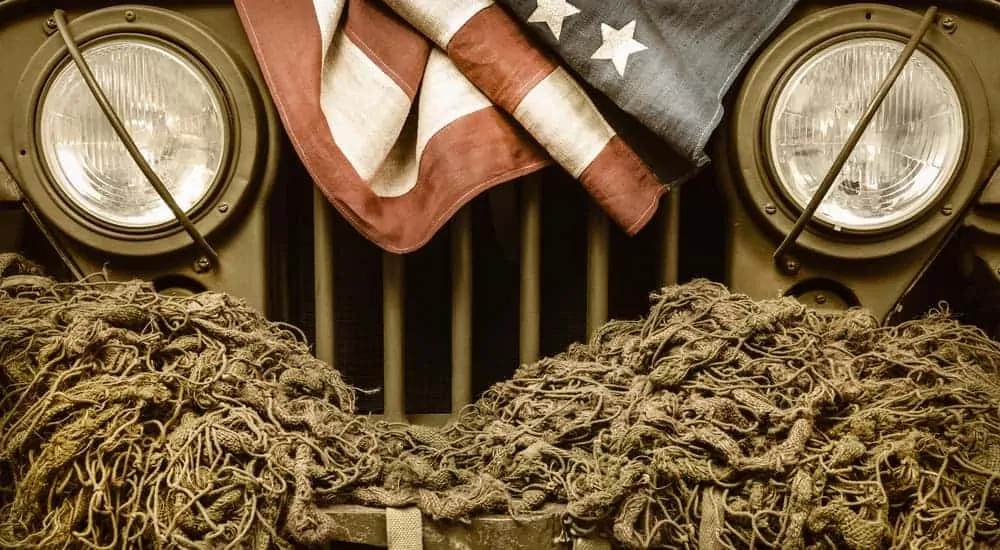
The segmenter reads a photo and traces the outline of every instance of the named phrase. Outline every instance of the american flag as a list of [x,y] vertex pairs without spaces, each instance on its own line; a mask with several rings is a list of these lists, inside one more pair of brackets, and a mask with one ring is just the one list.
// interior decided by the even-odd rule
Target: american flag
[[[545,46],[535,44],[523,27],[542,20],[559,39],[562,20],[580,10],[566,1],[538,0],[534,8],[511,1],[512,12],[488,0],[236,0],[236,5],[286,131],[306,169],[325,196],[359,232],[387,251],[401,253],[419,249],[467,202],[489,188],[540,169],[554,161],[578,181],[626,233],[635,234],[651,219],[667,187],[614,129],[569,69]],[[624,41],[625,33],[636,33],[628,24],[610,35],[597,25],[586,40],[605,35],[605,42],[593,56],[624,73],[630,56],[648,48],[637,41]]]
[[750,57],[785,18],[797,0],[499,0],[544,46],[556,52],[567,67],[647,128],[692,165],[701,166],[709,160],[704,147],[723,116],[722,98]]

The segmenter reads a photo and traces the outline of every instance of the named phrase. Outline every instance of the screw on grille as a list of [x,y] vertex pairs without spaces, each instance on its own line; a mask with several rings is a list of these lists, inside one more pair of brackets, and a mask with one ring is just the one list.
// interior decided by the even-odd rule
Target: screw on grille
[[204,273],[209,271],[212,266],[212,262],[207,257],[203,256],[197,259],[194,263],[193,268],[195,272],[200,273]]
[[782,266],[784,270],[787,274],[794,274],[799,271],[801,266],[797,260],[791,258],[787,258]]
[[953,206],[949,203],[947,204],[946,204],[942,207],[941,212],[943,215],[948,216],[952,215],[953,211]]
[[771,215],[775,214],[776,212],[776,206],[773,204],[769,203],[764,206],[764,210],[766,214]]
[[826,303],[827,299],[827,297],[823,294],[816,294],[814,298],[815,303],[821,305]]
[[219,204],[217,210],[221,213],[225,213],[229,211],[230,207],[231,206],[227,203],[224,202]]
[[126,10],[124,16],[127,22],[134,22],[136,19],[136,13],[132,10]]
[[957,23],[956,19],[951,16],[946,16],[942,18],[940,23],[941,27],[945,32],[952,33],[957,29]]

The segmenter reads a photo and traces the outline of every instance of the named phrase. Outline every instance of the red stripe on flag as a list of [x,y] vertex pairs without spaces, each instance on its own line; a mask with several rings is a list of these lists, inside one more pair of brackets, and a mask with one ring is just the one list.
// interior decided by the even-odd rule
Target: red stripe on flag
[[453,37],[448,46],[448,53],[459,69],[493,102],[508,112],[513,112],[526,94],[557,67],[556,63],[531,43],[510,16],[497,5],[492,5],[473,16]]
[[350,0],[347,6],[344,29],[354,44],[360,48],[388,75],[413,99],[417,93],[430,48],[430,42],[380,2],[374,3],[369,0]]
[[320,105],[321,37],[312,3],[308,0],[236,0],[237,7],[287,133],[300,158],[321,191],[358,231],[387,251],[401,253],[412,251],[424,245],[461,206],[486,189],[537,170],[549,164],[548,158],[503,115],[494,108],[484,109],[454,121],[433,137],[425,148],[416,186],[407,194],[393,198],[383,198],[376,195],[354,170],[334,142]]
[[630,235],[634,235],[646,225],[655,213],[661,196],[668,190],[634,152],[620,137],[615,136],[610,141],[580,176],[581,183],[598,203],[603,207],[610,217]]

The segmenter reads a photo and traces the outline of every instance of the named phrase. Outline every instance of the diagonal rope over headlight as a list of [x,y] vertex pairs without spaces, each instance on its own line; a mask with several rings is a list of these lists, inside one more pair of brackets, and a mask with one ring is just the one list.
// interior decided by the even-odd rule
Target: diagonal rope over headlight
[[202,250],[213,266],[219,264],[219,256],[177,202],[163,182],[143,156],[135,142],[108,99],[76,44],[71,33],[63,10],[55,10],[53,18],[69,54],[103,113],[130,156],[161,198],[168,206],[173,214],[193,240]]
[[932,25],[938,9],[935,5],[926,10],[920,24],[903,49],[868,105],[815,192],[789,232],[774,252],[773,258],[777,266],[785,266],[787,253],[810,221],[839,175],[842,168],[847,161],[909,60]]

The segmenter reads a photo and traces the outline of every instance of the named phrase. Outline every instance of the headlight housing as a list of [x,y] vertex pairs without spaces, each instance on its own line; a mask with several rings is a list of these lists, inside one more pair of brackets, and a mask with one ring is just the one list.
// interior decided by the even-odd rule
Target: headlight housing
[[[961,98],[948,76],[937,62],[919,50],[914,53],[842,169],[838,178],[814,216],[839,230],[880,231],[904,224],[919,215],[938,199],[956,173],[964,146],[965,127]],[[794,69],[777,94],[768,127],[766,149],[780,189],[800,210],[809,202],[871,99],[905,45],[901,41],[876,37],[858,37],[835,43],[816,52]]]
[[[725,128],[727,138],[718,141],[717,161],[723,178],[732,179],[736,197],[770,235],[774,248],[791,230],[902,47],[921,24],[921,12],[882,4],[853,4],[834,7],[809,6],[758,55],[738,87]],[[941,27],[934,27],[925,35],[823,203],[794,244],[797,249],[839,259],[875,259],[894,255],[922,244],[951,226],[982,184],[989,150],[990,109],[982,79],[963,45]]]
[[[247,64],[255,62],[251,54],[237,57],[202,24],[180,12],[138,5],[98,9],[70,20],[70,34],[141,153],[201,234],[207,238],[227,224],[248,214],[242,208],[254,203],[262,181],[269,182],[278,150],[270,146],[274,129],[268,122],[261,87],[249,76]],[[26,64],[12,101],[14,153],[26,193],[44,218],[65,234],[95,250],[139,258],[167,254],[193,245],[192,239],[135,164],[108,123],[71,59],[59,34],[50,35]]]
[[[224,101],[202,67],[166,43],[146,37],[117,37],[89,44],[81,53],[142,154],[183,210],[189,213],[210,193],[222,171],[228,138]],[[39,141],[42,157],[57,190],[75,207],[100,222],[129,229],[146,229],[173,222],[174,216],[125,149],[93,97],[76,65],[68,61],[53,77],[39,105]]]

